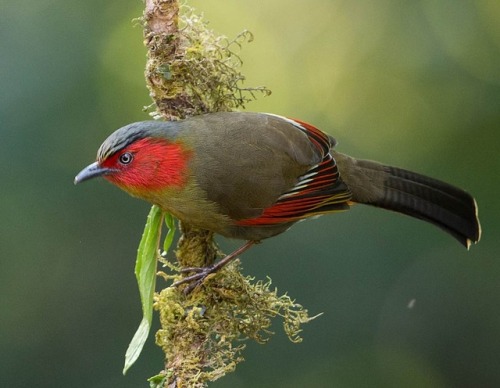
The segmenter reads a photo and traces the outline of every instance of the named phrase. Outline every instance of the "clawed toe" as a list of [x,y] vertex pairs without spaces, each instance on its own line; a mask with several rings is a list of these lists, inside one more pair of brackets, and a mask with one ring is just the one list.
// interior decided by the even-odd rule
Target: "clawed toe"
[[211,266],[207,267],[186,267],[179,270],[182,274],[195,273],[191,275],[187,276],[182,279],[177,281],[172,284],[173,287],[177,287],[183,284],[189,283],[189,285],[184,289],[184,293],[187,295],[195,288],[202,283],[209,274],[217,272],[221,268],[232,260],[238,255],[242,253],[248,249],[256,243],[256,241],[247,241],[245,244],[235,251],[228,255],[222,259],[217,263]]
[[186,277],[173,283],[172,286],[176,287],[184,284],[189,283],[188,287],[184,288],[184,293],[187,295],[199,285],[203,282],[208,275],[215,272],[217,270],[212,266],[210,267],[200,267],[184,268],[180,271],[184,273],[195,272],[194,274]]
[[188,273],[192,272],[199,273],[205,272],[207,269],[207,267],[184,267],[179,270],[179,272],[184,273]]

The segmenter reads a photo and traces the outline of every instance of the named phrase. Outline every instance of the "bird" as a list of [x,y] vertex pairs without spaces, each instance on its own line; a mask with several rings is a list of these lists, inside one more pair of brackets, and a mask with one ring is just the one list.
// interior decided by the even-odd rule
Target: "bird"
[[285,232],[295,223],[311,217],[348,210],[356,204],[370,205],[404,214],[434,224],[452,236],[468,249],[471,244],[479,241],[481,232],[476,201],[469,193],[448,183],[411,171],[368,160],[358,159],[339,152],[335,148],[337,142],[333,137],[304,121],[267,113],[245,112],[218,112],[194,116],[176,121],[149,120],[128,124],[113,132],[98,149],[96,161],[83,169],[74,179],[75,184],[97,177],[102,177],[131,195],[149,202],[170,213],[183,222],[231,238],[246,240],[245,244],[213,265],[205,268],[188,268],[184,270],[193,274],[174,284],[179,285],[186,282],[201,282],[209,273],[213,273],[258,242]]

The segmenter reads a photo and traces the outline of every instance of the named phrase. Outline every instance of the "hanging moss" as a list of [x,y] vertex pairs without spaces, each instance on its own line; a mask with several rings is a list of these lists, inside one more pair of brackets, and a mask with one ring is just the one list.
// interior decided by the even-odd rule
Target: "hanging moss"
[[[187,296],[180,290],[170,287],[163,290],[156,296],[155,307],[159,312],[162,329],[157,332],[156,343],[161,346],[170,362],[171,369],[166,371],[165,375],[174,374],[189,387],[215,380],[234,370],[237,364],[243,360],[242,352],[245,347],[243,340],[250,339],[262,344],[267,342],[272,334],[271,327],[273,318],[278,317],[282,318],[285,331],[292,342],[300,342],[300,326],[312,319],[304,308],[286,295],[279,296],[276,289],[271,289],[271,280],[255,282],[255,278],[243,276],[240,271],[240,261],[236,260],[215,274],[210,275],[203,283]],[[161,273],[166,279],[177,278],[166,274]],[[175,360],[179,360],[182,365],[177,365]]]

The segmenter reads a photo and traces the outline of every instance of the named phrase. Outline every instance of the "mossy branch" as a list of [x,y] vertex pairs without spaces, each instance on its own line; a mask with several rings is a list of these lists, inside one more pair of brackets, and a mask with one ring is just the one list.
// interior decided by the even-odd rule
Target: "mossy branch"
[[[283,319],[285,331],[292,341],[300,342],[300,325],[312,319],[303,308],[286,295],[278,296],[277,291],[271,289],[271,281],[257,281],[240,273],[240,262],[236,260],[216,273],[208,276],[204,282],[186,296],[180,288],[168,287],[155,295],[154,308],[160,313],[161,328],[156,335],[156,341],[165,353],[165,371],[150,379],[152,386],[179,387],[205,387],[207,382],[215,380],[232,371],[243,358],[241,353],[245,345],[240,341],[249,338],[261,343],[266,342],[271,334],[270,328],[272,318],[278,316]],[[177,0],[146,0],[143,18],[145,44],[148,50],[148,59],[145,72],[146,81],[153,104],[146,108],[155,119],[176,120],[198,114],[242,108],[259,93],[267,95],[271,92],[264,87],[248,88],[241,86],[245,78],[239,69],[242,63],[238,53],[242,44],[253,39],[251,32],[245,31],[232,40],[216,35],[187,5],[180,8]],[[170,275],[163,271],[158,274],[168,281],[181,279],[178,269],[182,267],[198,267],[210,265],[220,254],[214,242],[212,232],[197,229],[184,223],[180,226],[182,234],[176,253],[178,265],[171,264],[159,256],[159,260],[170,269]]]
[[244,31],[232,40],[217,35],[207,28],[201,17],[194,14],[192,9],[185,5],[180,16],[177,1],[163,0],[147,0],[144,17],[145,43],[148,48],[148,59],[145,75],[150,93],[156,107],[153,116],[171,120],[175,120],[198,114],[221,111],[227,111],[243,107],[248,102],[255,98],[255,93],[260,92],[267,95],[271,92],[264,87],[244,88],[241,83],[246,79],[239,70],[242,61],[236,52],[244,42],[251,42],[254,36],[248,31]]

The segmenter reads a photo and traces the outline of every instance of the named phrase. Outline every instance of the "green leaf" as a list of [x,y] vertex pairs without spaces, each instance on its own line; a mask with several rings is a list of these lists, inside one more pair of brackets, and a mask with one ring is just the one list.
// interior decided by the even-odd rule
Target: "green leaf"
[[160,388],[164,387],[167,377],[165,374],[160,374],[153,376],[146,381],[150,382],[150,388]]
[[138,358],[141,352],[150,330],[152,320],[153,306],[153,297],[155,288],[156,276],[157,255],[161,233],[161,229],[163,216],[161,209],[154,205],[151,209],[147,219],[146,225],[139,245],[135,269],[143,311],[143,318],[133,338],[130,343],[125,355],[125,362],[123,372],[124,375]]
[[139,357],[140,354],[147,339],[150,329],[151,325],[151,321],[148,321],[144,316],[133,338],[130,343],[125,356],[125,363],[123,373],[125,375],[127,371],[135,362]]
[[175,219],[171,214],[167,213],[164,214],[165,220],[165,222],[168,229],[168,231],[164,241],[163,252],[168,252],[173,241],[175,233]]

